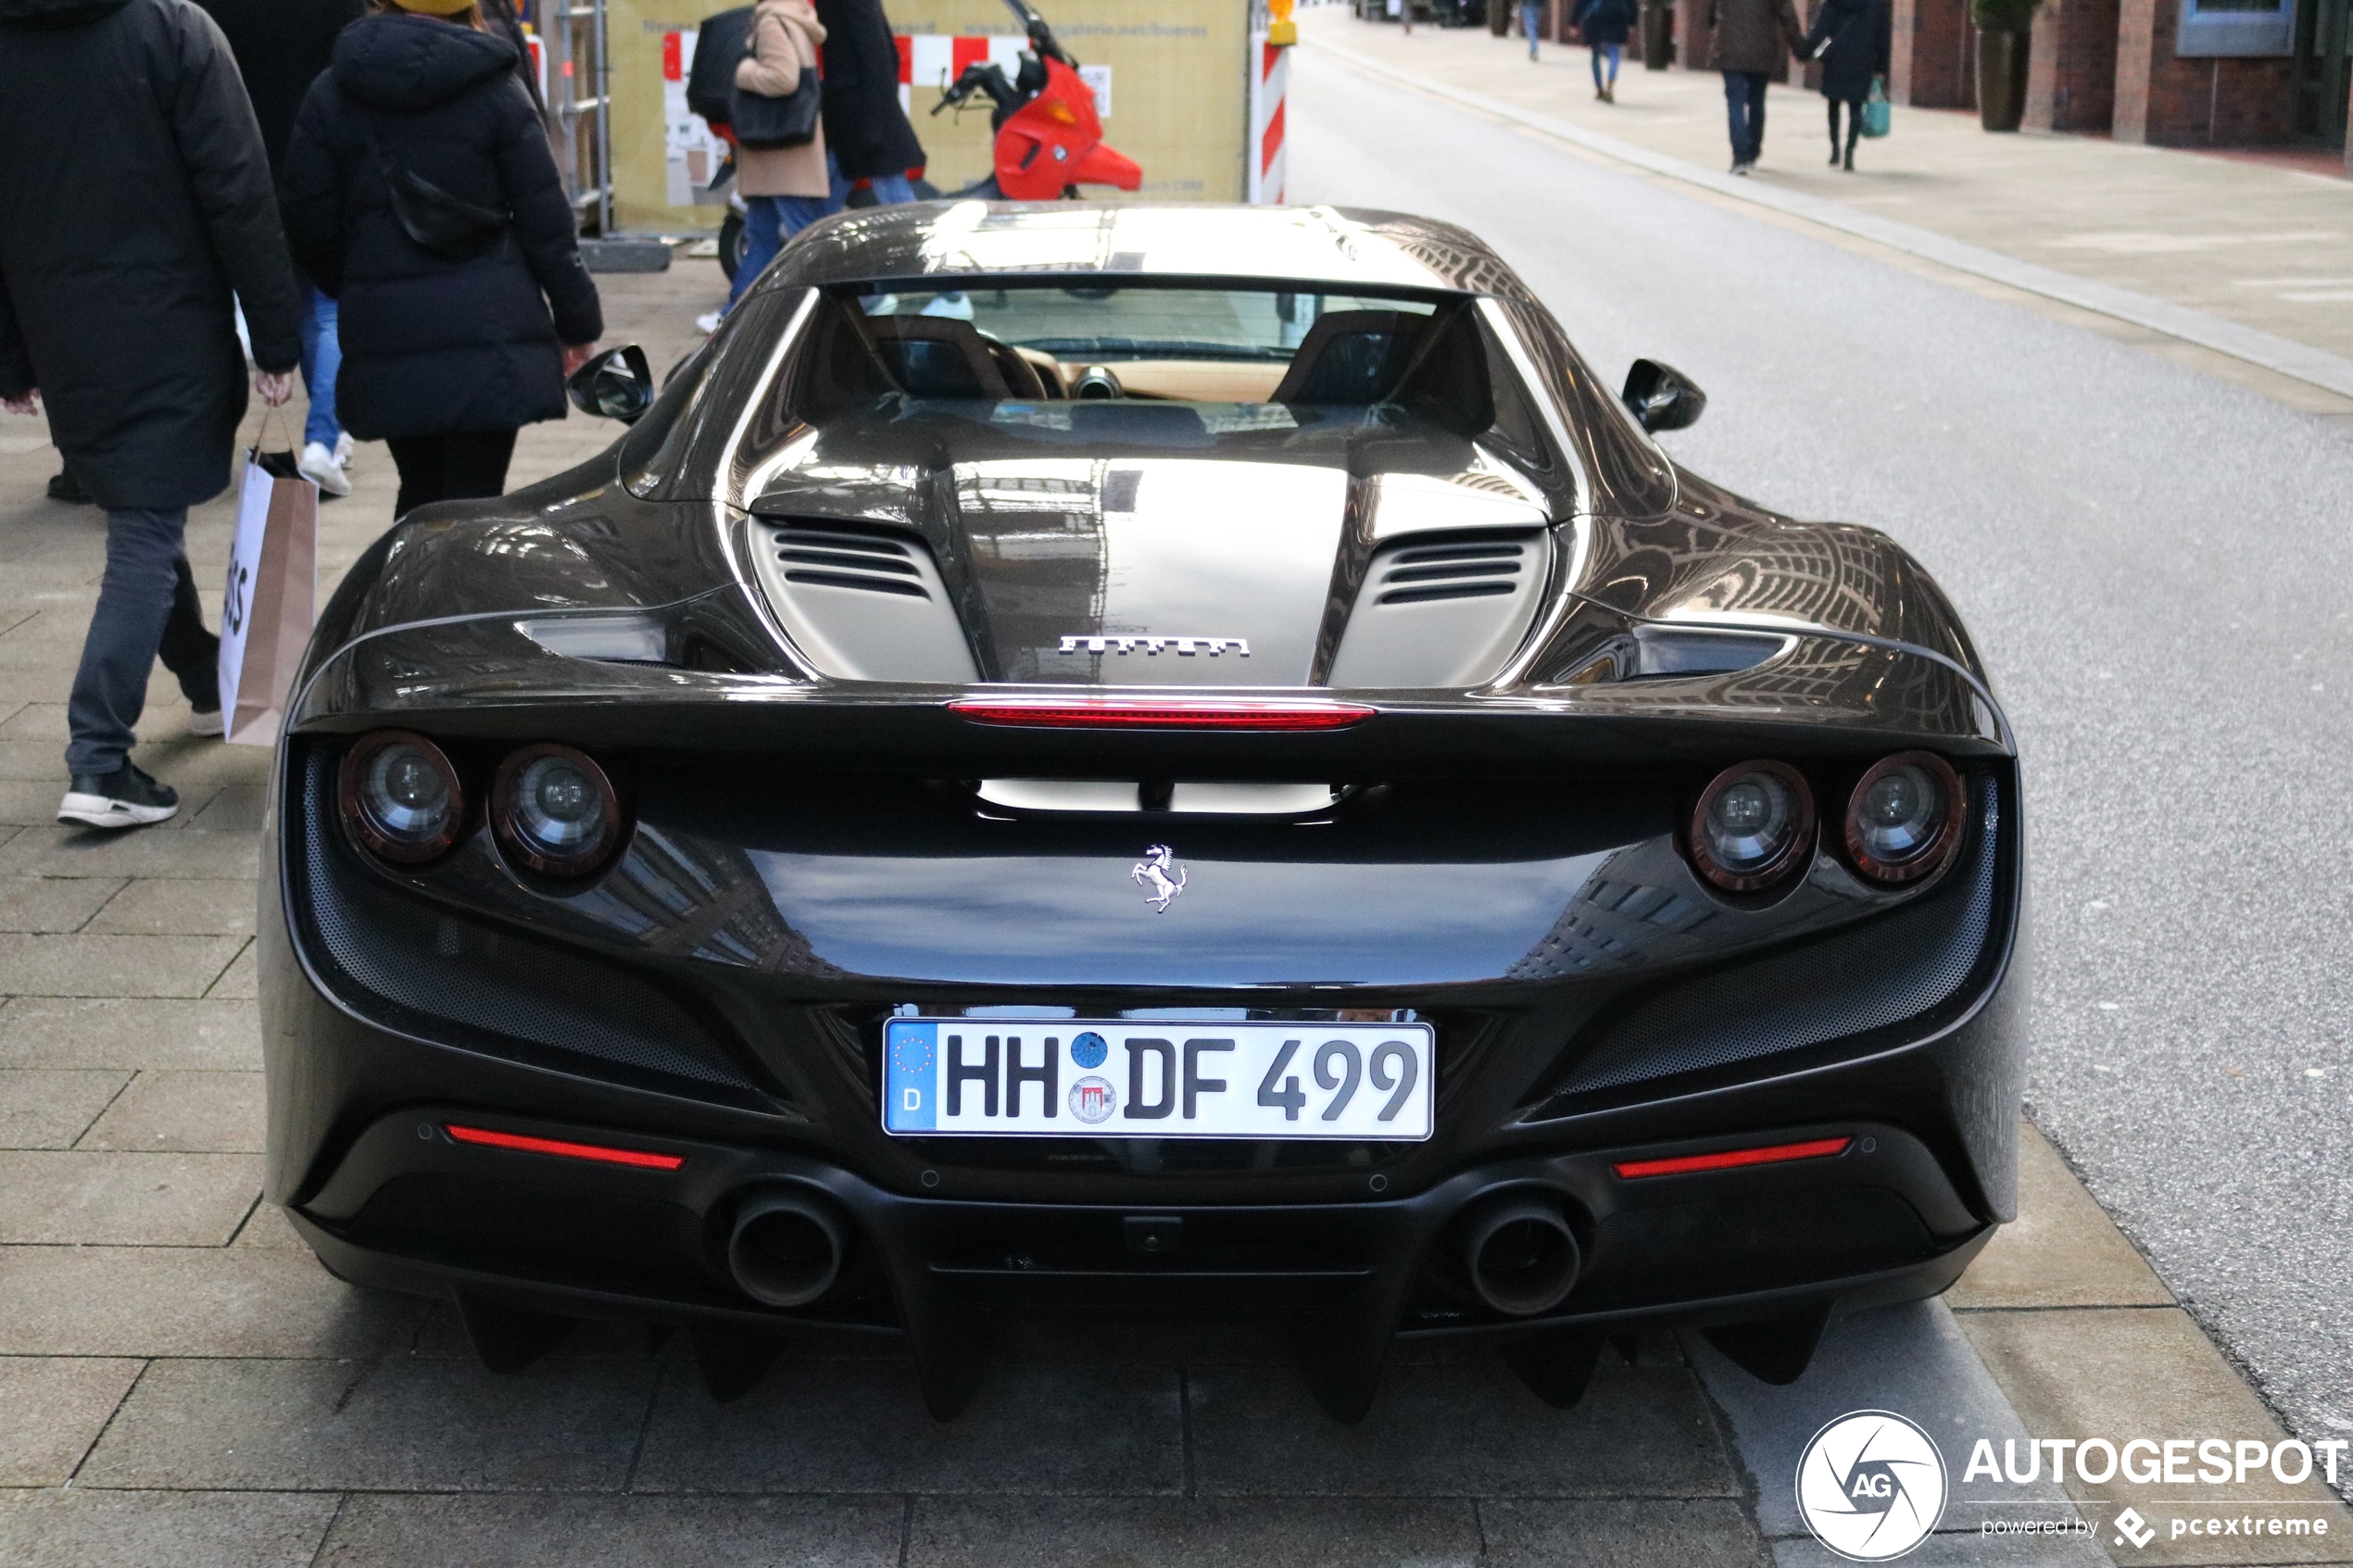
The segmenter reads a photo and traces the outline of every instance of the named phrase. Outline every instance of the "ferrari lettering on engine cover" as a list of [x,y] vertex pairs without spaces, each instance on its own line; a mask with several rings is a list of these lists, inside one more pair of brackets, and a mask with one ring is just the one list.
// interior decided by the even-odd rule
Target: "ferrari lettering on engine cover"
[[1151,657],[1170,651],[1182,658],[1204,654],[1212,658],[1229,651],[1243,659],[1251,657],[1248,640],[1240,637],[1093,635],[1063,635],[1057,651],[1064,655],[1084,653],[1129,655],[1139,651]]

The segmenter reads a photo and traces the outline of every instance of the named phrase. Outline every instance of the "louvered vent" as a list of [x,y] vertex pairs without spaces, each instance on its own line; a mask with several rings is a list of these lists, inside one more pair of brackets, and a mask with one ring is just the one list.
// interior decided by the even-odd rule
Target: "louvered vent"
[[1426,533],[1389,543],[1375,554],[1333,662],[1329,684],[1336,688],[1461,688],[1488,681],[1517,647],[1533,617],[1547,577],[1546,535],[1537,528],[1511,532],[1485,531],[1469,537]]
[[1506,595],[1514,592],[1526,566],[1527,545],[1517,542],[1437,545],[1401,550],[1386,557],[1373,585],[1376,604],[1403,604]]
[[779,621],[803,653],[826,675],[851,680],[963,684],[977,680],[977,667],[931,552],[920,538],[893,531],[832,522],[762,519],[754,525],[752,559],[761,586]]
[[925,598],[930,597],[910,546],[894,539],[807,527],[774,529],[773,536],[786,582]]

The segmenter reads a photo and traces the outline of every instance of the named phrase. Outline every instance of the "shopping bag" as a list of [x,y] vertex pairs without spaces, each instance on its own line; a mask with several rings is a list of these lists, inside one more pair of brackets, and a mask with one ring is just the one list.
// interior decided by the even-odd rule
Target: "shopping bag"
[[1890,133],[1892,116],[1890,102],[1886,95],[1884,79],[1875,77],[1863,109],[1862,135],[1868,138],[1883,137]]
[[291,683],[307,646],[314,620],[318,485],[298,474],[292,451],[265,453],[247,448],[237,522],[228,568],[221,621],[218,679],[228,742],[264,746],[274,744],[283,719]]

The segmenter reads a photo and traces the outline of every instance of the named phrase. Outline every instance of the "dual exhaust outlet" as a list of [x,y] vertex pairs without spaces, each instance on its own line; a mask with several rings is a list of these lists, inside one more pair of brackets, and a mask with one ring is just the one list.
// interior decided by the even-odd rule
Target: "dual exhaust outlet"
[[[1457,1258],[1474,1295],[1494,1311],[1517,1318],[1538,1315],[1555,1308],[1574,1289],[1581,1269],[1581,1250],[1561,1204],[1531,1191],[1516,1191],[1473,1205],[1458,1230]],[[785,1310],[812,1305],[838,1284],[851,1236],[847,1223],[829,1202],[814,1195],[783,1188],[755,1192],[736,1210],[726,1248],[726,1267],[737,1286],[761,1303]]]

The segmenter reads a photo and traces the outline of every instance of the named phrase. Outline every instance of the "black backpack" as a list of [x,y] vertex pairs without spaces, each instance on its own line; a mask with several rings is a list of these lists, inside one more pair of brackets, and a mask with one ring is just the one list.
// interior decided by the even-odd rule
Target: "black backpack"
[[753,10],[749,5],[709,17],[700,23],[694,61],[686,86],[686,107],[713,126],[729,125],[736,68],[745,55]]

